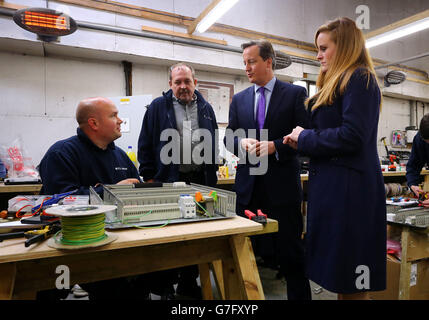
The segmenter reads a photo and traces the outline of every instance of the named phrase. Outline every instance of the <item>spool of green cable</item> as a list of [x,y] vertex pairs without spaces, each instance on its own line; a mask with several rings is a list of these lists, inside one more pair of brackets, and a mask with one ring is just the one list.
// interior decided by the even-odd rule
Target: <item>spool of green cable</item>
[[105,232],[105,213],[116,209],[116,206],[106,205],[65,205],[63,206],[57,206],[46,209],[46,213],[59,216],[61,217],[61,231],[48,241],[49,246],[60,249],[76,249],[90,247],[97,247],[111,242],[117,239],[117,235]]
[[73,245],[78,245],[87,244],[100,241],[107,237],[104,230],[105,224],[105,214],[103,213],[101,214],[88,216],[74,217],[62,217],[61,221],[62,233],[62,237],[60,240],[62,244]]

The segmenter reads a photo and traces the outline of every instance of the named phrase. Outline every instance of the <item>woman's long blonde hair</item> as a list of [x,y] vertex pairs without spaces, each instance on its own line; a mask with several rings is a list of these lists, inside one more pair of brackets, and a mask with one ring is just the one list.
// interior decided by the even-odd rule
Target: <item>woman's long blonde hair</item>
[[307,99],[306,103],[307,107],[310,100],[314,102],[312,109],[313,111],[320,106],[333,104],[337,92],[342,95],[353,73],[357,68],[361,67],[367,70],[368,81],[368,85],[372,74],[376,80],[377,79],[372,60],[365,46],[365,40],[362,31],[358,29],[354,21],[346,17],[343,17],[329,22],[318,29],[315,35],[315,43],[317,48],[317,39],[320,33],[328,32],[331,39],[336,45],[336,52],[330,65],[328,70],[324,72],[320,70],[316,85],[318,91],[314,96]]

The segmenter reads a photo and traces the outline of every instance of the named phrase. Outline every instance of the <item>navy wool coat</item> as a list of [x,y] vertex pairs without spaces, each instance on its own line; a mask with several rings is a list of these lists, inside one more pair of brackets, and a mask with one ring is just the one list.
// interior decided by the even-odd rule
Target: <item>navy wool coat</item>
[[310,157],[308,192],[308,215],[306,240],[307,244],[307,270],[309,278],[329,291],[346,294],[360,292],[364,290],[376,291],[386,289],[386,219],[385,190],[377,150],[377,132],[380,109],[380,91],[374,77],[369,78],[363,73],[364,69],[358,68],[353,74],[343,94],[336,97],[332,105],[322,106],[311,112],[310,125],[311,129],[305,130],[300,134],[298,141],[298,151]]

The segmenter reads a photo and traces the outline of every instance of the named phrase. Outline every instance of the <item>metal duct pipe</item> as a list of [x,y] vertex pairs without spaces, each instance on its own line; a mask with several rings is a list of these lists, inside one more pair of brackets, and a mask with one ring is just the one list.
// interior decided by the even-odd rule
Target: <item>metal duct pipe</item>
[[[213,49],[220,50],[242,54],[242,49],[238,47],[231,46],[205,42],[191,39],[185,39],[173,36],[163,35],[158,34],[144,31],[138,31],[117,27],[108,26],[84,22],[76,21],[78,27],[80,27],[94,30],[110,32],[141,37],[149,38],[157,40],[161,40],[174,42],[194,46],[198,46]],[[320,63],[307,59],[290,57],[292,62],[300,63],[304,63],[315,66],[320,66]]]
[[201,41],[190,39],[180,38],[172,36],[157,34],[144,31],[137,31],[125,28],[108,26],[79,21],[76,21],[78,28],[85,28],[94,30],[110,32],[141,37],[149,38],[157,40],[161,40],[174,42],[189,45],[199,46],[208,48],[213,49],[222,50],[239,53],[241,54],[242,52],[241,48],[221,45],[213,43],[208,43]]
[[382,65],[377,66],[373,69],[377,69],[384,68],[389,66],[396,65],[406,62],[419,59],[424,57],[429,56],[429,52],[427,52],[422,54],[408,58],[398,61]]
[[[123,28],[120,27],[103,25],[80,21],[76,21],[78,28],[84,28],[93,30],[109,32],[122,34],[153,39],[157,40],[174,42],[192,46],[196,46],[242,54],[242,49],[238,47],[231,46],[205,42],[192,39],[188,39],[172,36],[158,34],[145,31],[140,31]],[[319,66],[321,65],[319,63],[309,59],[291,57],[292,62],[300,63],[304,63],[308,65]],[[15,11],[12,9],[0,8],[0,14],[12,17]]]
[[416,126],[417,128],[417,121],[416,116],[417,118],[415,104],[413,100],[409,100],[410,116],[410,121],[409,126]]
[[0,14],[7,16],[13,17],[12,16],[15,14],[13,13],[17,10],[5,8],[0,7]]

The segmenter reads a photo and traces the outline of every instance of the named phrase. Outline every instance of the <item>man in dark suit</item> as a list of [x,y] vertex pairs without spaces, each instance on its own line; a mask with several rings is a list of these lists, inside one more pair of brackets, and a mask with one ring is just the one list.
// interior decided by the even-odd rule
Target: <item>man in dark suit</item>
[[[273,235],[256,237],[253,242],[256,255],[280,267],[280,272],[286,277],[288,300],[311,300],[310,284],[304,273],[304,250],[301,238],[303,227],[301,208],[302,193],[300,181],[299,163],[297,158],[296,151],[282,143],[282,137],[291,132],[296,125],[307,126],[307,116],[304,105],[306,89],[277,80],[274,76],[275,53],[270,42],[262,40],[246,43],[242,45],[245,70],[249,80],[254,85],[234,95],[230,106],[229,119],[225,140],[227,149],[240,158],[235,181],[235,191],[237,195],[237,214],[244,215],[244,210],[249,209],[255,213],[259,208],[271,218],[279,221],[279,232]],[[256,156],[261,160],[259,165],[250,160]],[[245,131],[245,136],[237,137],[237,130]],[[231,134],[231,129],[236,134]]]

